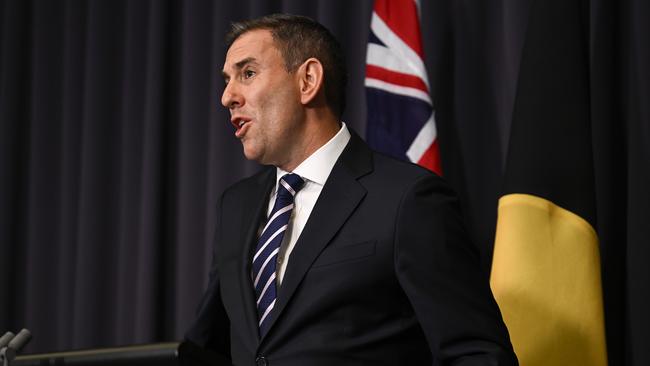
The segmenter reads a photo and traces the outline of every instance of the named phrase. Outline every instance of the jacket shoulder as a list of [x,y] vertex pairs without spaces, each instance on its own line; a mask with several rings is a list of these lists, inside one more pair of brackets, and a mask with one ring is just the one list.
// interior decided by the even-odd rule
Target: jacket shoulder
[[374,169],[372,174],[375,179],[379,179],[387,183],[391,183],[397,186],[401,186],[405,187],[412,186],[418,182],[426,182],[435,186],[453,195],[456,195],[444,179],[433,172],[414,163],[402,161],[378,152],[373,152]]

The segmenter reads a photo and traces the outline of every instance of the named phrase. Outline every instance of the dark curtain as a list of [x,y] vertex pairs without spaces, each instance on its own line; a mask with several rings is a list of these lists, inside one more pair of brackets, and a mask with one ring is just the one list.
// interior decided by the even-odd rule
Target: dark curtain
[[[363,137],[365,130],[364,58],[372,1],[243,0],[239,1],[91,0],[43,1],[0,0],[0,332],[28,327],[35,335],[28,352],[129,344],[180,339],[192,316],[208,278],[215,198],[230,184],[260,168],[244,159],[220,100],[221,89],[220,71],[225,53],[223,37],[231,21],[277,12],[305,14],[322,22],[337,36],[346,51],[350,80],[345,121]],[[644,342],[650,337],[648,266],[650,229],[646,217],[650,210],[650,148],[649,6],[645,0],[593,0],[584,3],[589,35],[592,106],[592,118],[603,118],[605,129],[593,132],[598,155],[610,164],[596,174],[615,177],[596,189],[604,199],[597,209],[601,240],[610,364],[648,365],[650,354]],[[484,267],[489,270],[499,197],[520,60],[531,1],[422,0],[422,29],[439,132],[444,175],[461,197],[471,235],[482,254]]]

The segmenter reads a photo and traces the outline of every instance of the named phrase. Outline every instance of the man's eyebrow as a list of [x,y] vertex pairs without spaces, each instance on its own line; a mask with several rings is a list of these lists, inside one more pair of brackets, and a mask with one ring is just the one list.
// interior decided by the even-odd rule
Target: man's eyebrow
[[238,69],[242,69],[245,65],[251,63],[253,63],[257,60],[253,57],[247,57],[242,60],[235,63],[235,68]]
[[[245,66],[250,63],[255,63],[256,59],[253,57],[247,57],[236,63],[235,63],[234,67],[238,70],[240,70]],[[222,69],[221,74],[225,81],[226,80],[230,77],[226,71]]]

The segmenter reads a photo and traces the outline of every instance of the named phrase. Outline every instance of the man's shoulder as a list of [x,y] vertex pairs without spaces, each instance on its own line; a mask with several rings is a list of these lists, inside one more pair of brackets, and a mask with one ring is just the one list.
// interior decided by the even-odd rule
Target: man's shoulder
[[422,179],[438,180],[442,182],[442,179],[434,173],[416,164],[391,157],[375,150],[369,147],[366,142],[351,130],[352,135],[349,143],[340,159],[347,166],[354,175],[363,176],[362,179],[377,180],[385,181],[388,184],[394,184],[411,182]]
[[412,184],[417,181],[423,181],[421,180],[436,182],[446,186],[445,180],[433,172],[429,170],[411,162],[406,162],[383,154],[379,152],[373,151],[373,160],[374,166],[373,175],[375,179],[379,179],[388,182],[394,182],[395,184],[408,185]]

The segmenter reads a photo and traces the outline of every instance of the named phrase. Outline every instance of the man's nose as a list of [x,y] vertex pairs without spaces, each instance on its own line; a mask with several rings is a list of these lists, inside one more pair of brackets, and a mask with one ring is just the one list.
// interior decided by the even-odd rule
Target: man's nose
[[230,109],[243,106],[244,102],[243,97],[238,89],[235,85],[235,82],[229,82],[225,87],[222,95],[221,102],[224,107]]

